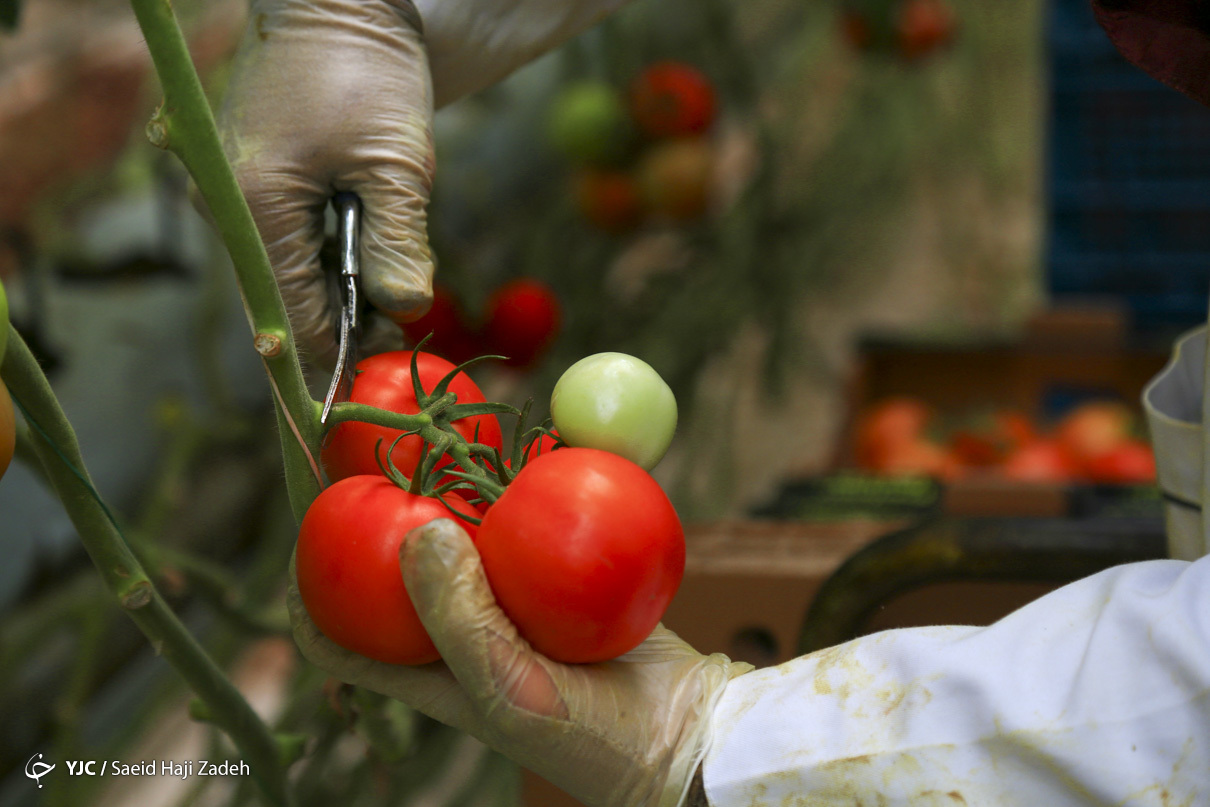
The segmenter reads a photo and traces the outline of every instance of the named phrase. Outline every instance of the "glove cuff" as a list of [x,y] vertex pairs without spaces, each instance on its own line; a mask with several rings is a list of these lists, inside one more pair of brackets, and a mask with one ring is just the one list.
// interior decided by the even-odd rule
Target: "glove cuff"
[[693,709],[693,714],[686,722],[686,731],[673,757],[657,807],[679,807],[684,804],[695,774],[709,749],[713,734],[713,714],[730,680],[754,669],[752,665],[742,662],[732,662],[724,655],[716,653],[704,660],[704,666],[701,672],[701,693]]

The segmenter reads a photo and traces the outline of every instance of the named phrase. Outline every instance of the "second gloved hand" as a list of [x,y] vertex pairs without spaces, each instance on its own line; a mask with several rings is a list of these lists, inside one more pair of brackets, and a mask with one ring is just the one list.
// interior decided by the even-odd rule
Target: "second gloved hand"
[[679,803],[708,744],[711,714],[729,680],[753,668],[720,655],[703,656],[662,626],[633,651],[613,661],[587,665],[562,665],[533,651],[496,604],[472,541],[453,521],[441,519],[410,532],[399,554],[405,584],[426,629],[444,660],[420,667],[395,666],[367,659],[333,644],[308,618],[295,584],[290,587],[290,607],[296,640],[309,660],[343,680],[391,696],[438,720],[461,729],[551,781],[586,804],[604,807],[672,807]]
[[[233,75],[218,119],[225,147],[267,248],[299,345],[315,359],[330,366],[334,358],[338,302],[331,295],[319,261],[325,208],[336,191],[351,191],[361,197],[363,213],[361,267],[363,292],[372,306],[393,321],[406,322],[420,317],[431,305],[433,265],[427,241],[426,212],[434,171],[431,85],[419,14],[409,0],[254,0],[249,11],[249,24],[233,65]],[[368,322],[364,340],[368,353],[401,343],[400,331],[381,319]]]

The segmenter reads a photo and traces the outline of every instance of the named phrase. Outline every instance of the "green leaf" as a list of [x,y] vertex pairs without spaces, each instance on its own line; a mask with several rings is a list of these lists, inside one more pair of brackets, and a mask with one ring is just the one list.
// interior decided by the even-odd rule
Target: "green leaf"
[[455,404],[451,405],[444,410],[446,417],[451,421],[479,415],[497,414],[520,415],[519,410],[509,404],[494,402]]
[[431,394],[431,398],[435,399],[445,395],[452,380],[459,374],[464,372],[471,367],[485,361],[494,359],[501,360],[507,358],[499,355],[485,355],[470,359],[458,365],[452,370],[447,373],[437,384]]

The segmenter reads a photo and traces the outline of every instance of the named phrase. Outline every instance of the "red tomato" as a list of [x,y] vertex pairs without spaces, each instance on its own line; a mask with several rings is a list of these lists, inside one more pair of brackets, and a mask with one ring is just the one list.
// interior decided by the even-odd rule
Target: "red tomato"
[[550,433],[553,437],[546,434],[539,434],[537,438],[531,442],[528,447],[523,448],[523,455],[529,458],[526,462],[535,460],[537,457],[555,450],[556,440],[559,432],[555,429],[551,429]]
[[892,448],[919,440],[922,436],[932,417],[931,409],[919,399],[904,396],[885,399],[863,412],[855,427],[855,457],[858,467],[867,470],[877,471],[882,468],[887,454]]
[[544,283],[532,278],[522,278],[504,284],[495,291],[488,303],[485,342],[489,351],[508,357],[507,364],[518,367],[529,366],[541,356],[557,336],[561,322],[561,306],[553,290]]
[[950,443],[953,455],[965,465],[976,467],[985,467],[995,465],[1002,459],[1002,450],[1001,445],[993,435],[965,429],[957,431],[952,435]]
[[1118,444],[1104,453],[1089,460],[1085,465],[1085,470],[1089,478],[1095,482],[1109,484],[1153,484],[1156,480],[1156,462],[1151,447],[1145,442],[1138,440],[1132,440]]
[[[5,386],[0,382],[0,478],[4,475],[11,461],[15,451],[16,435],[14,410],[11,398]],[[3,321],[0,321],[0,326],[4,325]]]
[[1011,453],[1022,446],[1037,439],[1037,434],[1030,420],[1020,412],[1005,410],[979,416],[952,434],[950,442],[953,454],[965,465],[971,467],[986,467],[1000,464]]
[[959,478],[963,472],[963,465],[959,458],[943,447],[923,439],[913,439],[909,441],[888,446],[883,454],[877,471],[888,476],[927,476],[949,481]]
[[994,431],[997,436],[1006,446],[1015,449],[1034,441],[1038,438],[1037,429],[1029,417],[1020,412],[1008,410],[996,413],[994,417],[995,426]]
[[[372,356],[359,362],[349,400],[396,412],[414,414],[420,410],[414,395],[410,367],[412,351],[393,351]],[[322,461],[331,481],[364,474],[381,474],[374,456],[377,441],[382,438],[382,457],[401,431],[360,422],[347,422],[337,426],[328,433],[322,451]],[[503,445],[498,419],[493,415],[482,415],[455,421],[455,429],[468,440],[473,440],[477,429],[479,443],[499,448]],[[417,435],[410,435],[401,439],[390,456],[398,470],[409,476],[414,472],[422,449],[422,439]],[[421,352],[417,361],[421,384],[430,393],[436,385],[455,365],[435,355]],[[483,403],[485,399],[482,392],[465,373],[460,373],[449,385],[449,391],[456,394],[459,403]],[[438,468],[453,461],[447,457],[438,463]]]
[[468,322],[455,295],[447,287],[435,286],[433,305],[421,319],[400,326],[406,336],[414,345],[431,333],[433,337],[424,345],[426,350],[458,364],[462,363],[481,354],[478,336]]
[[[327,487],[314,501],[303,518],[296,550],[296,569],[299,591],[310,617],[325,636],[346,649],[385,663],[417,665],[434,661],[441,657],[424,629],[406,591],[399,568],[398,553],[403,539],[409,531],[438,518],[452,518],[451,511],[436,499],[407,493],[383,476],[354,476]],[[446,502],[459,513],[477,517],[474,509],[456,497],[447,497]],[[458,522],[474,539],[477,530],[473,523]]]
[[706,130],[714,120],[716,107],[715,95],[710,82],[698,69],[686,64],[674,62],[661,62],[649,66],[633,82],[630,92],[630,103],[632,115],[641,130],[649,136],[657,138],[678,137],[697,134]]
[[567,448],[545,454],[526,466],[484,517],[476,540],[487,577],[502,609],[536,650],[563,663],[589,663],[612,659],[634,648],[652,632],[679,586],[685,563],[684,537],[679,518],[660,486],[640,467],[622,457],[597,449]]
[[1109,451],[1124,442],[1128,441],[1134,417],[1129,408],[1122,404],[1113,402],[1094,402],[1081,405],[1070,412],[1060,423],[1056,431],[1056,437],[1060,444],[1074,460],[1081,464]]
[[577,175],[574,181],[574,195],[582,215],[597,228],[610,233],[622,233],[633,229],[641,222],[643,215],[643,203],[637,182],[629,173],[617,170],[586,169]]
[[840,15],[841,29],[841,35],[848,45],[857,51],[865,50],[873,44],[873,33],[871,25],[865,15],[858,11],[846,8]]
[[1013,480],[1025,482],[1068,482],[1077,476],[1079,470],[1063,447],[1053,440],[1039,440],[1019,448],[1010,454],[1001,469],[1004,476]]
[[952,38],[955,28],[954,13],[944,0],[905,0],[901,7],[898,22],[899,44],[901,53],[906,59],[913,60],[926,56],[948,43]]

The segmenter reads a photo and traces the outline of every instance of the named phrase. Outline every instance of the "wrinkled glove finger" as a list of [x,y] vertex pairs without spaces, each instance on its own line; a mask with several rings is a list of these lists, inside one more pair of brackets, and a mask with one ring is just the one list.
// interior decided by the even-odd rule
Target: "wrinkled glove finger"
[[532,650],[496,603],[475,548],[468,535],[451,520],[441,519],[412,531],[402,544],[400,555],[405,584],[423,624],[448,665],[482,715],[491,717],[492,737],[480,737],[491,744],[507,740],[514,721],[528,715],[540,718],[566,719],[569,711],[547,665],[554,665]]
[[[369,304],[397,323],[419,318],[431,304],[433,267],[427,244],[426,211],[434,171],[431,86],[419,15],[408,0],[254,0],[249,25],[232,66],[232,78],[218,119],[223,143],[267,249],[299,345],[313,361],[332,366],[339,304],[320,262],[325,209],[335,192],[350,191],[362,197],[361,264],[363,293]],[[366,354],[403,343],[374,325],[361,344]]]
[[295,642],[308,661],[344,682],[369,689],[400,701],[441,722],[472,734],[482,732],[479,720],[471,703],[446,665],[441,661],[419,666],[392,665],[370,659],[339,646],[326,637],[309,617],[298,590],[292,557],[290,567],[287,601]]
[[499,81],[516,69],[556,47],[597,23],[626,4],[629,0],[535,0],[464,0],[460,2],[445,0],[417,0],[416,6],[423,17],[438,108]]
[[384,96],[371,108],[358,111],[358,126],[347,132],[341,145],[343,154],[333,180],[338,189],[356,192],[362,202],[362,286],[369,303],[395,322],[408,323],[422,316],[432,303],[433,262],[427,239],[427,211],[435,170],[435,151],[432,129],[433,105],[429,64],[419,14],[410,2],[395,0],[381,19],[366,20],[367,32],[355,34],[362,67],[333,66],[332,82],[345,98],[356,98],[366,87],[365,69],[379,70]]
[[361,264],[362,287],[369,303],[396,323],[408,323],[420,317],[431,307],[434,266],[427,238],[427,209],[435,165],[431,129],[427,119],[416,118],[383,124],[398,135],[379,146],[367,143],[358,156],[365,161],[365,169],[356,171],[347,181],[348,187],[360,197],[362,202]]

